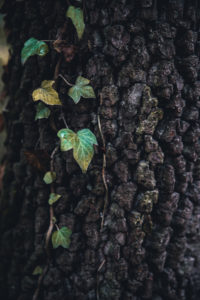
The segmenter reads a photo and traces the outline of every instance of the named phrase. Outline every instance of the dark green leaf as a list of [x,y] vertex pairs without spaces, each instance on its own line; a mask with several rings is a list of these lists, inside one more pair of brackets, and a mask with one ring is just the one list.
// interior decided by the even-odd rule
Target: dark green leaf
[[36,113],[35,120],[46,118],[48,118],[51,112],[50,109],[41,102],[40,104],[39,102],[36,108]]
[[47,54],[49,50],[47,45],[45,42],[41,41],[38,40],[34,38],[30,38],[30,39],[26,41],[23,48],[21,52],[21,61],[23,65],[29,57],[35,55],[43,56]]

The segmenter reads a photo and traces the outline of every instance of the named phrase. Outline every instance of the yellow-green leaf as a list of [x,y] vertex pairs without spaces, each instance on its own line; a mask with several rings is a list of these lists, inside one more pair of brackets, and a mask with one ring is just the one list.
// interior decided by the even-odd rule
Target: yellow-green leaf
[[94,150],[93,145],[98,145],[95,135],[88,129],[83,129],[79,131],[78,131],[76,135],[72,130],[66,129],[61,129],[58,133],[58,137],[60,138],[61,142],[61,151],[65,151],[69,150],[73,148],[73,154],[74,158],[77,162],[82,170],[84,174],[87,170],[89,165],[92,159],[94,154]]
[[72,233],[72,231],[67,227],[62,227],[62,228],[54,232],[53,232],[52,236],[52,240],[53,248],[58,248],[56,247],[62,246],[64,248],[69,248],[70,242],[70,237]]
[[48,46],[45,42],[41,41],[38,40],[34,38],[29,38],[24,44],[24,46],[21,52],[21,61],[23,65],[29,57],[38,54],[36,55],[42,56],[46,55],[48,52],[49,51]]
[[59,137],[61,141],[61,147],[60,145],[61,151],[67,151],[73,148],[73,147],[75,143],[76,135],[72,130],[68,129],[61,129],[57,134],[58,138]]
[[43,270],[40,266],[36,266],[32,274],[33,275],[41,275],[43,271]]
[[49,171],[47,172],[46,172],[43,178],[43,179],[46,184],[50,184],[55,181],[56,177],[56,173],[54,172]]
[[36,108],[36,113],[35,120],[46,118],[48,118],[51,112],[50,109],[41,102],[39,103],[38,104]]
[[61,196],[61,195],[55,193],[51,193],[49,197],[48,203],[50,204],[48,205],[51,205],[57,201],[58,201]]
[[93,89],[89,84],[90,80],[81,76],[78,76],[76,80],[75,85],[69,89],[68,94],[74,101],[77,104],[80,100],[81,96],[84,98],[94,98],[96,97]]
[[70,18],[72,21],[72,22],[76,29],[77,33],[79,39],[81,39],[84,32],[85,26],[83,13],[82,9],[74,7],[75,6],[69,6],[66,16]]
[[62,105],[61,100],[60,102],[59,96],[57,92],[52,86],[53,85],[55,81],[51,80],[44,80],[41,85],[41,88],[39,88],[33,91],[32,96],[34,101],[38,101],[40,100],[49,105]]

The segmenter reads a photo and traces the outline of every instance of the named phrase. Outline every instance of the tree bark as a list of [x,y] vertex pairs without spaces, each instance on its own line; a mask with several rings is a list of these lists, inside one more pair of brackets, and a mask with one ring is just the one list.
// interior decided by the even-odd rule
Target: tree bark
[[[3,7],[12,53],[4,78],[10,98],[5,114],[8,136],[7,140],[6,169],[3,182],[4,186],[1,196],[1,260],[0,277],[2,299],[14,300],[39,299],[43,300],[62,299],[140,300],[145,299],[165,300],[198,299],[200,291],[200,233],[199,229],[200,175],[199,139],[200,135],[199,116],[200,100],[199,62],[200,46],[199,33],[200,5],[198,0],[139,0],[95,0],[85,1],[31,0],[21,1],[7,0]],[[63,195],[54,206],[54,213],[59,227],[66,226],[72,230],[70,249],[58,248],[53,250],[50,244],[49,255],[45,249],[45,239],[50,221],[48,198],[51,189],[43,181],[45,165],[44,161],[59,144],[56,131],[65,127],[63,115],[70,129],[76,131],[88,127],[96,134],[99,145],[95,150],[95,155],[86,174],[82,174],[70,151],[66,152],[56,151],[53,162],[57,177],[55,185],[56,193]],[[56,87],[63,107],[51,107],[51,118],[35,121],[35,104],[32,99],[32,91],[40,86],[42,81],[56,79]],[[45,57],[33,56],[22,67],[20,59],[21,50],[25,41],[31,37],[41,40],[55,40],[60,29],[68,46],[73,45],[74,54],[56,52],[51,42],[49,52]],[[67,93],[69,87],[57,74],[62,75],[73,84],[78,74],[90,79],[96,94],[96,99],[82,99],[76,106]],[[79,42],[72,21],[65,17],[69,4],[83,7],[86,26],[83,38]],[[41,266],[44,272],[40,279],[32,274],[36,266]],[[36,169],[28,156],[35,155],[33,160],[38,159]]]

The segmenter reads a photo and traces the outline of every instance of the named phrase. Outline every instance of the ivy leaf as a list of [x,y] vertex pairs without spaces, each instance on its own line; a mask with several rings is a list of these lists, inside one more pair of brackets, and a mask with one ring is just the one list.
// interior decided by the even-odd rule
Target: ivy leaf
[[81,168],[84,174],[86,172],[89,165],[93,157],[94,153],[94,151],[93,144],[98,145],[95,135],[88,129],[83,129],[77,132],[78,140],[74,148],[73,155],[75,159]]
[[51,112],[49,108],[44,105],[43,103],[39,103],[36,108],[36,113],[35,120],[46,118],[48,118]]
[[68,94],[74,101],[77,104],[80,100],[81,96],[85,98],[96,98],[93,88],[89,85],[90,80],[81,76],[78,76],[76,80],[75,85],[69,89]]
[[49,105],[62,105],[62,102],[61,104],[57,91],[51,86],[53,85],[55,81],[51,80],[44,80],[43,82],[42,80],[41,88],[39,88],[33,91],[32,96],[34,101],[36,101],[40,100]]
[[81,39],[84,32],[85,26],[83,12],[80,8],[77,8],[73,6],[69,6],[66,16],[70,18],[72,21],[72,22],[76,29],[77,33],[79,39]]
[[69,248],[70,242],[70,237],[72,233],[72,231],[67,227],[62,227],[62,228],[54,232],[53,232],[52,236],[52,240],[53,248],[59,248],[57,247],[62,246],[64,248]]
[[53,193],[51,193],[49,197],[48,203],[50,204],[48,205],[51,205],[57,201],[58,201],[61,196],[61,195]]
[[40,266],[36,266],[32,274],[33,275],[41,275],[43,271],[43,270]]
[[22,64],[24,64],[30,56],[36,55],[36,54],[40,56],[44,56],[48,53],[49,49],[47,44],[45,43],[46,42],[40,41],[34,38],[29,38],[24,44],[24,46],[21,52],[21,60]]
[[56,173],[54,172],[49,171],[47,172],[46,172],[43,178],[43,179],[46,184],[50,184],[55,181],[56,177]]
[[67,151],[71,149],[72,149],[75,144],[76,135],[72,130],[68,129],[61,129],[57,134],[57,135],[60,139],[61,141],[61,145],[60,147],[61,151]]
[[78,131],[76,135],[72,130],[68,129],[61,129],[58,133],[58,137],[60,138],[61,142],[61,151],[67,151],[71,149],[73,149],[73,154],[74,158],[77,162],[82,170],[84,174],[87,170],[89,165],[93,157],[94,153],[94,151],[93,144],[98,145],[95,135],[88,129],[83,129],[79,131]]

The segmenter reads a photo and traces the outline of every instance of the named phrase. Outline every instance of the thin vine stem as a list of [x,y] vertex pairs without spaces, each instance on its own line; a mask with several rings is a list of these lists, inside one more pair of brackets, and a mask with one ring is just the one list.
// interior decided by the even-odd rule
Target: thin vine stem
[[[52,233],[54,225],[56,226],[56,224],[54,222],[54,215],[53,206],[51,205],[49,209],[49,215],[50,221],[48,229],[46,234],[45,245],[45,249],[47,254],[48,260],[47,264],[44,269],[42,273],[39,277],[37,287],[34,293],[32,300],[37,300],[39,297],[39,295],[41,287],[42,282],[47,271],[48,270],[51,257],[51,255],[49,247],[49,243]],[[50,158],[51,156],[50,169],[52,173],[54,169],[54,158],[57,151],[59,147],[57,145],[52,152]],[[54,191],[54,187],[55,186],[51,185],[51,193],[55,192]]]
[[47,272],[49,265],[46,265],[42,273],[39,277],[37,287],[37,289],[36,289],[34,294],[32,300],[37,300],[39,295],[40,290],[43,279]]
[[60,230],[58,225],[56,223],[55,226],[58,232]]
[[[49,227],[47,231],[45,243],[45,247],[47,254],[47,255],[50,261],[50,256],[49,243],[53,229],[54,225],[55,225],[54,220],[54,214],[53,207],[54,206],[50,205],[49,212],[49,216],[50,220]],[[50,169],[52,173],[54,170],[54,159],[55,155],[58,150],[59,147],[57,145],[52,152],[50,158],[51,156]],[[52,183],[51,186],[51,193],[54,193],[54,187]]]
[[[103,212],[101,224],[101,230],[103,229],[105,216],[106,210],[108,203],[108,186],[106,180],[105,172],[106,168],[106,144],[104,136],[102,130],[100,115],[99,111],[97,116],[98,126],[100,134],[102,140],[103,148],[103,156],[102,173],[102,179],[104,184],[105,190],[105,196]],[[102,94],[100,94],[100,108],[101,108],[103,100],[102,98]]]
[[69,128],[64,115],[63,110],[61,113],[61,119],[63,120],[64,124],[67,129]]
[[[40,41],[47,42],[54,42],[58,40],[42,40]],[[66,40],[59,40],[59,42],[66,42]]]
[[62,78],[65,82],[66,84],[70,86],[75,86],[69,82],[62,74],[57,75]]

